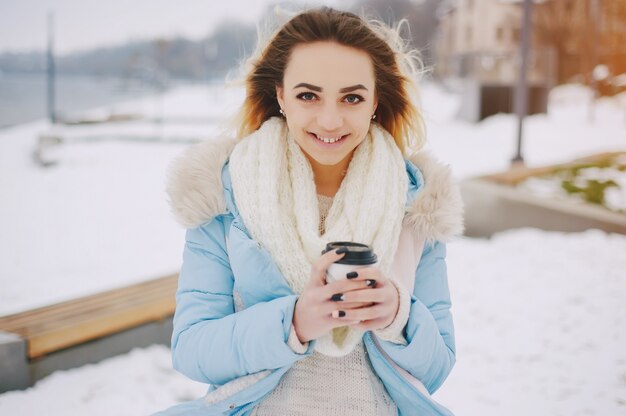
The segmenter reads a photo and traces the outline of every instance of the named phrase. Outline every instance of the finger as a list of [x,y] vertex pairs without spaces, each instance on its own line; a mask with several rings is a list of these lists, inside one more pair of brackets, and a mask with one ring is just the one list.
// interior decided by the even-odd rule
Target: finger
[[388,295],[385,290],[379,289],[371,289],[367,289],[357,290],[346,292],[342,297],[344,303],[382,303],[388,299]]
[[346,321],[350,321],[357,320],[362,321],[375,319],[384,317],[390,313],[387,306],[378,304],[373,306],[364,308],[356,309],[348,309],[344,310],[339,308],[331,313],[334,318],[339,319]]
[[[346,282],[353,282],[371,280],[377,280],[377,286],[384,286],[389,284],[389,279],[381,272],[379,268],[375,267],[363,267],[349,272],[345,274],[345,279],[340,279],[335,282],[328,283],[329,285],[337,282],[344,282],[339,285],[346,285],[345,281]],[[344,286],[337,286],[340,287],[346,287]]]
[[353,320],[337,319],[332,316],[331,310],[326,316],[323,321],[329,328],[333,328],[345,326],[355,325],[361,322],[357,320]]
[[328,252],[323,254],[312,264],[310,280],[309,283],[314,286],[324,286],[326,283],[326,272],[330,265],[339,260],[344,256],[346,251],[345,247],[341,247],[341,248],[334,250]]
[[370,302],[353,302],[335,301],[327,300],[320,304],[316,309],[316,314],[326,316],[332,319],[332,313],[339,309],[343,309],[347,310],[373,306],[374,304]]
[[338,281],[332,282],[326,285],[322,289],[323,294],[330,299],[334,294],[341,293],[346,293],[352,291],[371,288],[379,286],[378,281],[374,279],[356,280],[347,280],[343,279]]
[[384,279],[384,275],[380,269],[374,265],[370,267],[362,267],[358,269],[351,271],[347,272],[345,276],[347,280],[360,280],[373,279],[382,280]]
[[366,306],[370,306],[376,303],[383,303],[390,299],[390,297],[386,289],[365,289],[359,290],[349,291],[345,293],[337,293],[332,295],[328,300],[333,308],[332,304],[339,305],[336,307],[347,308],[358,308]]
[[372,302],[341,302],[340,306],[335,305],[332,309],[336,309],[339,307],[342,309],[355,309],[372,306],[375,304]]

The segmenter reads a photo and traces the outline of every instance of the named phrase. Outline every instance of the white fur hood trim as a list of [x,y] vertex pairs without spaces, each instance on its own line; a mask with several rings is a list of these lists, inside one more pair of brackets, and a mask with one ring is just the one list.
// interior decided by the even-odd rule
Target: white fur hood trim
[[170,207],[177,221],[186,228],[194,228],[217,215],[226,211],[226,205],[221,178],[222,168],[237,142],[233,139],[227,138],[220,138],[215,140],[206,141],[189,147],[171,163],[167,175],[166,191],[168,195]]
[[447,242],[453,237],[461,235],[464,230],[463,211],[463,203],[459,187],[454,181],[450,168],[440,162],[428,152],[417,152],[407,158],[420,170],[424,178],[424,183],[416,198],[408,209],[405,219],[413,228],[418,235],[424,237],[426,242],[440,241]]
[[[171,209],[179,223],[187,228],[194,228],[227,210],[221,178],[222,167],[228,158],[237,141],[231,138],[220,138],[191,146],[172,162],[168,172],[166,188]],[[407,157],[421,172],[424,178],[424,184],[417,194],[416,198],[408,209],[405,219],[413,228],[418,235],[424,238],[427,242],[438,241],[446,242],[463,232],[463,204],[458,186],[454,183],[450,169],[425,152],[419,152]]]

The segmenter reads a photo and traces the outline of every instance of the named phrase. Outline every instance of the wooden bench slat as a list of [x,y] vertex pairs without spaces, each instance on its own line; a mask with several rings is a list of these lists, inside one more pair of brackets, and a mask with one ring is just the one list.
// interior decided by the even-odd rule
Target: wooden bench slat
[[36,358],[51,352],[152,321],[163,319],[173,314],[175,307],[175,295],[178,276],[172,275],[166,277],[104,292],[97,294],[8,316],[0,317],[0,330],[18,334],[27,340],[29,358]]
[[127,329],[149,322],[163,319],[172,314],[175,308],[175,302],[172,298],[170,302],[165,301],[160,303],[141,305],[111,314],[102,316],[62,330],[45,333],[31,337],[28,343],[28,354],[31,359],[39,357],[54,351]]
[[149,303],[155,299],[169,296],[173,297],[176,289],[175,285],[163,285],[160,287],[155,287],[141,293],[130,293],[118,292],[116,296],[101,299],[93,297],[70,301],[71,305],[64,305],[58,309],[53,306],[48,307],[50,312],[40,312],[32,314],[28,312],[21,315],[11,317],[6,319],[0,320],[0,329],[11,332],[23,328],[27,328],[32,332],[36,332],[39,325],[45,325],[50,326],[54,324],[62,325],[66,322],[89,319],[89,314],[105,313],[120,308],[125,308],[135,303]]
[[57,315],[53,317],[28,321],[23,319],[19,324],[7,325],[5,331],[18,332],[21,336],[31,337],[41,333],[49,332],[59,330],[66,327],[76,325],[82,322],[92,320],[94,316],[107,315],[113,314],[120,310],[126,310],[133,307],[133,305],[149,305],[156,302],[174,300],[173,291],[165,289],[157,292],[152,292],[141,297],[120,299],[106,304],[99,304],[95,305],[89,304],[81,305],[77,305],[76,310],[71,314]]
[[168,276],[149,282],[144,282],[130,286],[112,289],[107,291],[86,296],[26,311],[0,317],[0,328],[6,325],[21,322],[29,322],[39,318],[46,319],[54,316],[74,313],[76,308],[81,308],[85,305],[109,304],[113,301],[139,294],[149,293],[164,287],[176,287],[176,276]]
[[177,276],[173,275],[147,282],[144,282],[129,286],[115,289],[43,307],[15,314],[0,317],[0,330],[15,325],[19,326],[23,323],[29,323],[39,319],[50,320],[59,316],[75,314],[77,309],[80,311],[87,305],[109,305],[117,300],[130,298],[134,296],[141,296],[164,288],[167,290],[176,289],[177,281]]

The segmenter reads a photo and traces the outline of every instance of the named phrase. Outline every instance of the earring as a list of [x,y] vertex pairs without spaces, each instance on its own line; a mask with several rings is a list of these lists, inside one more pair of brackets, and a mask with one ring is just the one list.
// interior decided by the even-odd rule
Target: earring
[[371,117],[372,121],[373,120],[376,118],[376,114],[374,113]]
[[280,113],[283,117],[286,117],[286,115],[282,108],[281,107],[279,111]]

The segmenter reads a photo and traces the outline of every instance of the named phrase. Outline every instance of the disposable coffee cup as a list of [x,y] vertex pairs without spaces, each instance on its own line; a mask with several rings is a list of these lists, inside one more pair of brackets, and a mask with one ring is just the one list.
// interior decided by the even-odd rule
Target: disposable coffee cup
[[322,253],[323,254],[329,251],[344,247],[348,250],[341,259],[334,263],[328,268],[326,279],[327,283],[346,278],[347,273],[366,267],[371,267],[378,264],[378,259],[372,248],[364,244],[353,242],[340,241],[328,243]]

